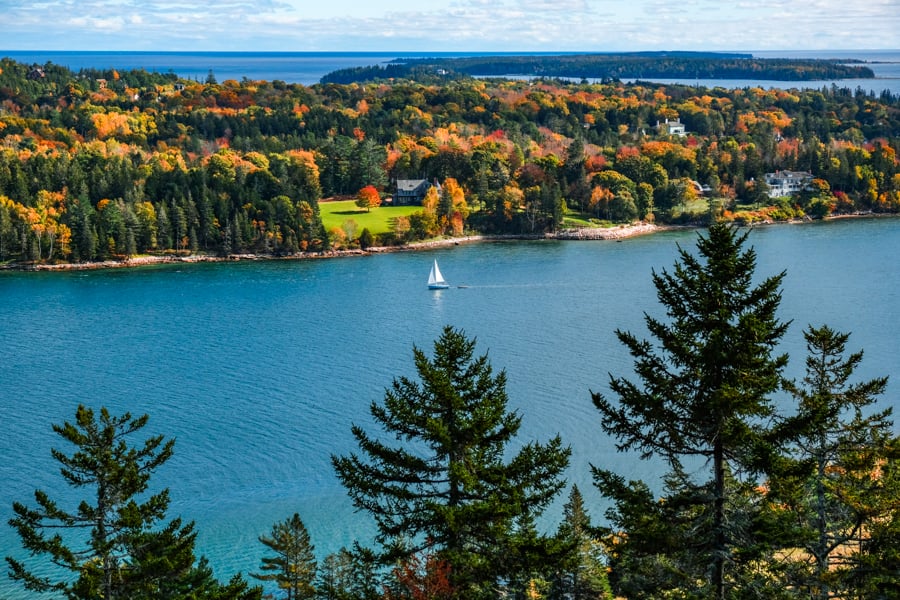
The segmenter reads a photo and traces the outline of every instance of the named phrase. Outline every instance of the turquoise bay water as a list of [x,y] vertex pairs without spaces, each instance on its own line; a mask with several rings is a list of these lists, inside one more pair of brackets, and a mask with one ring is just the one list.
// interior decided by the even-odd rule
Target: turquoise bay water
[[[655,477],[656,466],[615,452],[612,442],[603,436],[588,392],[606,390],[607,373],[631,374],[630,360],[614,337],[616,327],[643,333],[642,311],[662,317],[650,279],[651,269],[671,268],[679,245],[693,249],[696,231],[684,230],[614,242],[525,242],[466,245],[425,252],[323,260],[191,265],[70,273],[0,273],[0,522],[10,519],[12,501],[30,503],[33,489],[45,489],[68,506],[80,496],[63,485],[49,448],[60,447],[50,425],[72,419],[77,403],[152,416],[146,431],[176,438],[175,457],[152,478],[154,489],[169,486],[173,498],[170,514],[197,521],[199,544],[220,577],[256,570],[264,548],[256,540],[276,522],[299,512],[322,556],[372,532],[366,516],[354,513],[331,469],[330,456],[354,451],[351,423],[372,427],[367,408],[398,375],[415,376],[411,354],[413,343],[429,352],[444,324],[463,328],[508,376],[511,407],[522,414],[521,443],[560,434],[574,450],[569,478],[580,486],[594,520],[602,518],[603,504],[590,482],[589,464],[613,468],[632,477]],[[783,348],[793,356],[792,372],[799,376],[803,357],[802,330],[810,322],[853,332],[849,347],[866,349],[860,376],[900,375],[898,304],[900,300],[900,219],[870,219],[758,228],[751,233],[762,277],[786,270],[781,317],[794,320]],[[433,258],[454,287],[433,293],[424,284]],[[6,525],[0,526],[2,554],[20,553],[18,539]],[[0,581],[0,598],[24,597],[4,576]],[[550,510],[544,526],[555,527],[561,503]],[[890,383],[886,402],[896,405],[897,383]]]

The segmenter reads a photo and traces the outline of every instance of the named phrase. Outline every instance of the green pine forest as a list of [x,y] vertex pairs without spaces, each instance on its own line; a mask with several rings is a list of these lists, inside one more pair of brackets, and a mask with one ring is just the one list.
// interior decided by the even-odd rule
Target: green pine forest
[[[899,99],[888,92],[879,95],[834,86],[817,90],[730,89],[619,83],[579,84],[550,79],[523,81],[430,76],[307,86],[274,81],[217,81],[212,72],[204,83],[144,71],[84,70],[75,73],[54,64],[24,65],[0,59],[0,265],[120,260],[139,255],[198,254],[221,256],[245,253],[284,256],[378,245],[388,246],[465,233],[537,235],[565,228],[646,221],[702,224],[720,220],[742,223],[857,213],[894,213],[900,210],[900,173],[896,156],[900,131]],[[398,214],[385,204],[365,208],[382,218],[374,229],[354,227],[353,217],[324,226],[320,203],[330,199],[354,199],[371,186],[387,201],[399,179],[424,179],[441,184],[442,193],[425,199],[420,210]],[[769,199],[763,175],[778,170],[808,171],[815,179],[800,195]],[[655,125],[668,119],[684,123],[686,136],[662,135]]]

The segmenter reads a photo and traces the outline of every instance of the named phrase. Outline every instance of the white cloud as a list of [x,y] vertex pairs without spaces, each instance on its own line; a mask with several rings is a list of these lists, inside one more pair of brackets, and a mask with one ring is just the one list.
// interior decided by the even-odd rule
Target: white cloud
[[1,44],[9,49],[36,49],[297,50],[433,50],[437,51],[544,50],[715,50],[816,48],[900,48],[900,14],[896,0],[811,0],[802,4],[791,0],[742,1],[732,4],[711,0],[683,0],[677,3],[658,0],[439,0],[425,4],[418,0],[331,0],[322,3],[305,0],[187,0],[176,2],[169,0],[0,0],[0,24],[5,33]]

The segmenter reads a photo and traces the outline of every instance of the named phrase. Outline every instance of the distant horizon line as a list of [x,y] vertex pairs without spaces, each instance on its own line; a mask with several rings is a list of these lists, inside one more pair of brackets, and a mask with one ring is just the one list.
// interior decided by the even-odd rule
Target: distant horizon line
[[501,54],[505,55],[520,54],[619,54],[642,53],[743,53],[762,52],[766,53],[785,52],[900,52],[899,48],[851,48],[759,49],[706,50],[664,49],[622,50],[502,50],[198,50],[194,49],[174,50],[142,50],[52,49],[0,49],[0,53],[4,52],[27,53],[82,53],[115,54],[127,53],[136,54],[220,54],[224,55],[247,54],[271,55],[276,54],[288,55],[297,54],[333,54],[352,55],[367,54],[376,55],[405,53],[445,55],[450,54]]

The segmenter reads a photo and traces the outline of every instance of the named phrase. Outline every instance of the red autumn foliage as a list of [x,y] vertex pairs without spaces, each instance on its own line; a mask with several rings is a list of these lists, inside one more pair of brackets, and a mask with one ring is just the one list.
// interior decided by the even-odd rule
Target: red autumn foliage
[[404,593],[395,593],[388,591],[385,596],[386,600],[400,600],[400,598],[416,600],[448,600],[454,597],[454,588],[450,582],[451,564],[428,551],[423,555],[414,555],[394,569],[394,577]]
[[358,192],[356,202],[357,206],[369,210],[374,207],[377,207],[381,205],[381,198],[379,193],[375,187],[371,185],[367,185]]

